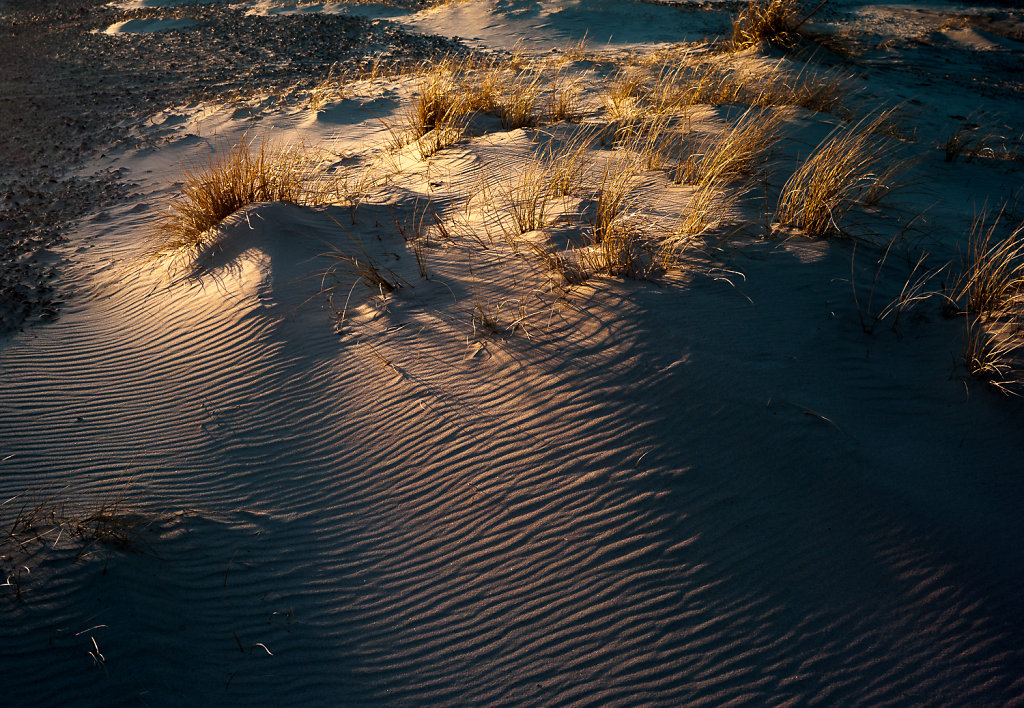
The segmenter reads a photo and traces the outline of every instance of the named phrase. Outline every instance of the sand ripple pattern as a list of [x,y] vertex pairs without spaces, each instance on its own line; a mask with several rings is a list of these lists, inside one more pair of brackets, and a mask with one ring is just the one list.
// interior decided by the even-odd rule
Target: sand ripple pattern
[[[888,484],[890,470],[862,443],[871,426],[832,425],[807,411],[835,401],[809,399],[838,360],[851,368],[853,386],[873,386],[857,359],[820,333],[755,328],[757,317],[786,317],[782,305],[757,307],[729,286],[708,278],[685,294],[645,284],[606,281],[577,293],[577,305],[595,297],[599,311],[552,307],[536,319],[535,336],[473,340],[468,315],[475,292],[486,291],[488,252],[476,252],[477,276],[461,268],[468,246],[436,249],[434,281],[417,281],[411,256],[383,210],[361,215],[360,237],[381,261],[410,281],[382,309],[361,289],[340,336],[322,306],[323,240],[346,241],[318,211],[273,205],[257,207],[250,244],[178,280],[130,279],[0,353],[0,452],[3,498],[28,489],[59,489],[83,507],[119,488],[153,522],[140,553],[99,548],[81,559],[61,545],[38,557],[20,603],[6,596],[0,644],[7,699],[16,705],[231,703],[248,705],[467,704],[681,705],[695,703],[1010,704],[1022,696],[1022,609],[1013,570],[978,555],[986,534],[961,536],[938,525]],[[759,391],[759,371],[736,371],[733,361],[759,361],[766,367],[792,366],[793,391]],[[776,282],[767,266],[749,277],[755,301],[772,304]],[[782,364],[807,341],[836,353],[817,364]],[[818,298],[813,282],[795,297]]]

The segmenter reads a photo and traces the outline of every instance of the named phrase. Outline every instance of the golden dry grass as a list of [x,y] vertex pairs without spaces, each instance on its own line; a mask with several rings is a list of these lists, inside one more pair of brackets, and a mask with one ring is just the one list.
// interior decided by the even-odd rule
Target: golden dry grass
[[548,116],[551,122],[567,121],[574,122],[578,121],[580,117],[580,96],[582,88],[578,79],[568,79],[558,70],[552,78],[548,104]]
[[588,130],[582,130],[565,142],[555,147],[551,142],[543,149],[542,158],[549,167],[550,190],[553,196],[570,196],[583,190],[586,177],[592,161],[591,145],[595,138],[595,132]]
[[[499,207],[498,220],[507,238],[513,240],[519,234],[540,229],[546,224],[553,194],[552,187],[550,160],[555,156],[551,153],[526,159],[523,164],[505,174],[498,184]],[[511,221],[511,228],[506,223],[505,214]]]
[[738,197],[738,193],[714,182],[697,187],[691,197],[674,232],[670,235],[668,242],[672,251],[676,252],[689,248],[712,229],[722,224],[727,213]]
[[728,56],[710,57],[684,53],[676,63],[660,66],[625,66],[610,79],[605,98],[610,117],[615,120],[637,120],[651,114],[677,114],[694,105],[720,105],[732,103],[744,103],[751,106],[797,106],[820,112],[831,112],[846,118],[851,114],[842,101],[853,90],[849,77],[835,72],[816,70],[809,64],[793,67],[788,59],[769,65],[742,66]]
[[616,238],[617,232],[625,229],[624,223],[632,204],[632,194],[638,174],[638,166],[631,156],[608,158],[602,171],[601,181],[595,197],[596,206],[593,224],[594,243],[600,244],[608,238]]
[[1024,306],[1024,223],[1002,240],[996,237],[1000,219],[996,218],[991,225],[986,225],[986,218],[982,216],[975,220],[969,241],[967,263],[959,291],[959,298],[964,301],[967,312],[975,317],[986,319],[1005,317]]
[[331,200],[335,195],[334,180],[327,174],[323,160],[316,154],[296,145],[281,145],[265,140],[258,142],[243,138],[240,142],[226,149],[219,150],[206,161],[190,163],[184,166],[180,194],[169,202],[166,214],[159,224],[160,250],[194,248],[201,245],[205,236],[228,216],[246,205],[261,202],[283,201],[298,204],[308,204]]
[[796,29],[801,20],[799,4],[795,0],[750,0],[734,21],[731,42],[732,48],[741,49],[765,42],[781,46],[789,46],[794,42]]
[[[839,127],[823,140],[785,183],[777,208],[776,219],[781,225],[797,227],[809,235],[826,236],[841,233],[840,220],[867,189],[880,189],[878,166],[893,158],[893,151],[873,128],[878,118]],[[889,174],[890,179],[896,179],[896,174]]]
[[766,160],[773,145],[778,141],[781,128],[781,116],[774,111],[751,108],[747,110],[736,122],[717,135],[709,135],[696,143],[676,168],[675,181],[699,186],[721,185],[749,173],[758,165]]
[[[416,95],[399,124],[390,126],[392,149],[420,140],[420,155],[425,158],[463,138],[471,115],[475,112],[488,112],[497,116],[505,130],[535,126],[541,119],[538,103],[543,92],[544,72],[531,69],[516,69],[514,60],[503,56],[484,58],[474,57],[446,59],[427,68],[422,76]],[[559,70],[553,74],[548,113],[553,120],[575,120],[578,115],[580,86],[575,81],[565,81]]]
[[1004,237],[999,237],[1001,214],[989,224],[985,215],[978,217],[972,226],[964,270],[955,293],[955,300],[960,304],[966,317],[964,337],[964,361],[970,374],[1005,393],[1019,394],[1024,392],[1024,223]]
[[1024,385],[1024,318],[1019,317],[1003,322],[986,322],[980,317],[968,317],[965,325],[964,342],[964,362],[971,376],[983,381],[1002,393],[1020,395]]

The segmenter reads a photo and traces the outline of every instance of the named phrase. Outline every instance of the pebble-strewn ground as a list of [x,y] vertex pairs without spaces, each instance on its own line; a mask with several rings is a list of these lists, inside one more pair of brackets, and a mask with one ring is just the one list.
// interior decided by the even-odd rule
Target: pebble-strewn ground
[[[96,0],[10,0],[0,4],[0,157],[0,334],[57,314],[61,294],[55,284],[60,261],[48,248],[61,241],[80,216],[131,193],[118,174],[76,175],[84,158],[99,153],[127,135],[132,123],[168,106],[241,93],[282,91],[308,86],[326,75],[332,64],[353,71],[379,58],[386,62],[411,61],[462,49],[450,39],[413,35],[389,23],[339,15],[305,14],[273,17],[245,16],[244,11],[217,4],[126,11],[113,9]],[[149,34],[104,35],[101,31],[113,23],[139,17],[187,17],[197,22],[187,29]]]

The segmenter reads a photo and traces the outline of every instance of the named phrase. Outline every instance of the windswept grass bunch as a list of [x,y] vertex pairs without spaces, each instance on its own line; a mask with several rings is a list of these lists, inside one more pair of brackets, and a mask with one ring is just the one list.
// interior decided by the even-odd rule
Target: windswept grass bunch
[[798,3],[794,0],[749,0],[748,4],[740,13],[734,21],[731,43],[732,47],[740,49],[755,45],[763,41],[782,46],[787,46],[793,43],[795,33],[801,21]]
[[960,288],[959,297],[965,301],[967,313],[986,319],[1005,316],[1024,308],[1024,223],[1002,240],[995,237],[1000,219],[996,219],[990,226],[986,226],[986,218],[982,216],[975,220],[969,241],[967,265]]
[[595,138],[595,132],[588,130],[584,130],[575,134],[572,138],[556,147],[551,142],[546,146],[541,157],[549,167],[550,187],[553,196],[570,196],[582,190],[586,176],[592,161],[591,146]]
[[168,211],[158,227],[162,240],[161,249],[195,248],[199,246],[208,232],[237,210],[251,203],[281,201],[297,204],[307,204],[330,199],[333,195],[332,182],[321,159],[300,146],[283,146],[264,140],[257,145],[255,140],[243,139],[232,147],[219,151],[205,162],[189,163],[183,169],[183,177],[179,196],[169,202]]
[[1009,394],[1020,395],[1024,385],[1024,319],[1019,316],[1004,322],[986,322],[980,317],[968,317],[965,327],[964,342],[964,362],[971,376],[986,382],[998,391]]
[[414,138],[418,138],[437,128],[445,122],[466,114],[470,109],[467,99],[459,89],[455,74],[447,65],[441,65],[435,70],[426,75],[420,83],[417,96],[408,110],[405,122]]
[[1001,219],[997,217],[989,226],[983,216],[976,219],[970,235],[966,266],[955,298],[962,303],[967,317],[964,341],[964,361],[971,375],[984,380],[1003,392],[1020,393],[1024,388],[1024,223],[1004,238],[995,237]]
[[622,225],[632,203],[632,192],[638,172],[638,168],[634,160],[627,156],[607,159],[602,173],[601,182],[596,195],[596,207],[593,225],[594,242],[599,244],[607,238],[613,238]]
[[520,71],[505,83],[499,96],[497,110],[502,126],[507,130],[534,126],[537,122],[537,117],[534,113],[534,109],[541,91],[540,84],[540,74],[533,73],[526,71]]
[[699,187],[722,185],[744,174],[748,174],[753,168],[767,159],[769,151],[779,138],[781,119],[777,112],[752,108],[745,111],[734,124],[719,134],[706,137],[699,142],[686,158],[681,160],[676,172],[675,181],[693,184]]
[[549,98],[549,119],[553,122],[565,121],[574,122],[578,121],[580,116],[580,99],[581,87],[579,81],[566,79],[560,72],[556,72],[551,82],[551,90]]
[[[815,111],[832,113],[847,119],[853,114],[844,104],[844,98],[855,90],[851,75],[816,69],[809,63],[796,67],[788,66],[793,62],[788,59],[783,59],[766,68],[760,68],[736,74],[734,80],[742,87],[743,101],[756,106],[797,106]],[[892,122],[893,111],[889,111],[874,127],[878,130]]]
[[710,183],[697,187],[685,209],[679,224],[671,240],[688,247],[697,239],[722,223],[729,209],[736,201],[738,197],[737,192],[724,189],[721,185]]
[[507,237],[513,238],[518,234],[533,231],[541,228],[545,225],[552,196],[551,152],[527,159],[520,169],[506,175],[499,187],[502,205],[512,220],[514,232],[503,226]]
[[[874,129],[878,118],[871,121],[863,120],[855,124],[840,127],[828,135],[785,183],[778,205],[776,219],[781,225],[798,227],[809,235],[826,236],[841,233],[840,220],[866,189],[879,189],[878,166],[893,159],[892,151]],[[896,176],[890,173],[890,180]]]
[[675,62],[659,68],[631,66],[621,70],[611,81],[605,98],[612,118],[616,120],[633,120],[648,114],[676,114],[694,105],[719,105],[739,103],[762,107],[791,105],[847,117],[851,113],[843,104],[843,98],[853,90],[849,77],[834,72],[812,70],[809,64],[793,68],[787,58],[769,66],[741,67],[727,57],[712,57],[684,54]]

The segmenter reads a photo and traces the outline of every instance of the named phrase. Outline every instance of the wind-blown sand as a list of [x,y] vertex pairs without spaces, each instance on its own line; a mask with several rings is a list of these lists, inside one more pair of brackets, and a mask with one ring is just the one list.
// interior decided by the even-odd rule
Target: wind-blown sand
[[[83,27],[94,49],[166,57],[224,19],[262,29],[284,75],[253,65],[247,86],[234,85],[230,68],[212,70],[218,92],[245,88],[244,98],[199,101],[174,89],[97,112],[124,121],[99,148],[80,147],[62,180],[115,174],[120,194],[45,242],[64,300],[57,319],[6,335],[0,353],[0,529],[37,504],[72,518],[113,500],[141,532],[130,548],[80,542],[57,520],[3,540],[0,641],[4,696],[11,705],[659,704],[1014,705],[1024,702],[1023,414],[1021,404],[969,376],[962,361],[964,318],[946,316],[938,296],[867,333],[856,311],[896,297],[921,248],[934,266],[958,260],[976,212],[1008,203],[1005,219],[1020,223],[1021,161],[983,157],[947,163],[937,145],[963,123],[978,123],[1011,138],[1024,132],[1019,39],[971,26],[1015,19],[1013,10],[946,8],[927,22],[904,8],[842,6],[814,19],[810,29],[843,54],[820,49],[815,61],[853,75],[852,106],[906,105],[907,151],[923,156],[891,199],[850,213],[842,239],[770,231],[770,214],[789,173],[842,118],[801,108],[781,108],[784,137],[762,175],[685,265],[646,281],[596,275],[580,286],[560,284],[530,256],[530,244],[566,246],[580,231],[569,217],[509,240],[499,227],[502,184],[523,170],[536,146],[580,129],[566,122],[508,131],[481,117],[467,138],[422,160],[411,145],[390,154],[383,146],[420,86],[416,76],[363,79],[311,111],[307,93],[331,66],[327,41],[299,42],[303,27],[364,28],[376,42],[350,54],[355,62],[395,39],[413,56],[453,47],[508,50],[525,38],[527,58],[555,56],[586,31],[594,57],[565,65],[581,81],[584,124],[605,121],[604,82],[624,55],[725,33],[734,11],[618,2],[464,2],[427,10],[261,1],[236,8],[145,0],[124,11],[102,7]],[[246,137],[319,146],[340,171],[385,175],[354,210],[344,205],[252,204],[232,215],[200,250],[153,257],[153,231],[187,164]],[[669,228],[694,193],[653,169],[643,174],[636,208],[652,229]],[[396,225],[421,217],[427,203],[453,225],[448,236],[434,232],[424,252],[428,279]],[[400,288],[376,292],[326,256],[333,249],[371,261]],[[691,108],[689,130],[715,135],[743,106]],[[736,55],[743,65],[803,64],[763,46]],[[102,34],[140,20],[179,23],[163,32]],[[294,63],[283,62],[285,40],[297,42]],[[877,266],[888,241],[902,234],[889,259]],[[595,165],[614,151],[594,142]],[[970,19],[943,29],[952,14]]]

